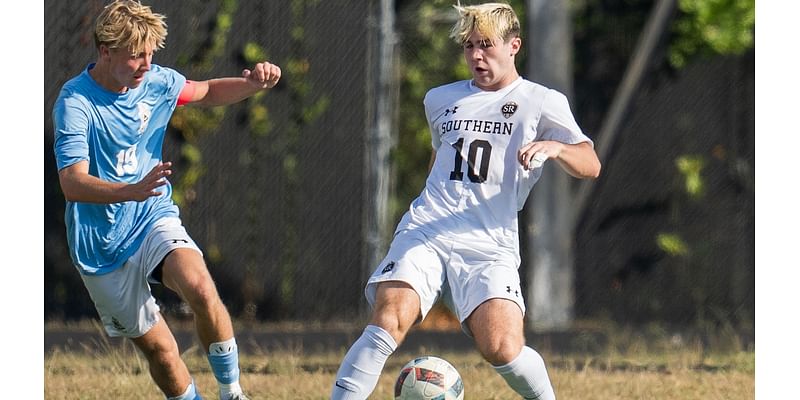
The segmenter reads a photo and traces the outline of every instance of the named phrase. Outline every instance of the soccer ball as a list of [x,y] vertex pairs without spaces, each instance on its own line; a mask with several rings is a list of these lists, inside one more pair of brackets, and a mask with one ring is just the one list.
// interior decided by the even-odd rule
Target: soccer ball
[[424,356],[413,359],[402,368],[395,385],[395,400],[464,400],[464,389],[462,380],[459,373],[449,362],[434,356]]

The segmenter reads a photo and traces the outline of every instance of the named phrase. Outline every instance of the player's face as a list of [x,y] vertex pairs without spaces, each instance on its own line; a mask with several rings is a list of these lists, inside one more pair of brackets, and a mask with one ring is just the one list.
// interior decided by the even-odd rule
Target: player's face
[[124,92],[126,88],[136,88],[143,82],[145,73],[151,69],[151,65],[153,54],[152,47],[147,46],[143,51],[138,52],[134,52],[124,49],[109,49],[107,53],[109,64],[110,83],[120,92]]
[[489,39],[474,30],[463,46],[465,60],[471,72],[474,84],[482,89],[492,91],[500,89],[511,83],[519,76],[514,63],[515,57],[521,47],[521,39],[517,37],[505,42],[501,39]]

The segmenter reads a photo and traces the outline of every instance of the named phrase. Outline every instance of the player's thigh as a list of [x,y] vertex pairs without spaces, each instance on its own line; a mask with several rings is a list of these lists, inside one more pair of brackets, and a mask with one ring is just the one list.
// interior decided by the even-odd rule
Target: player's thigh
[[400,281],[385,281],[377,284],[376,293],[376,300],[371,321],[372,324],[380,326],[390,331],[397,330],[404,334],[420,317],[420,298],[416,291],[407,283]]
[[162,275],[162,280],[163,284],[180,295],[184,300],[189,301],[198,297],[204,298],[217,296],[216,289],[211,276],[208,270],[204,260],[200,253],[189,248],[179,248],[171,251],[163,260]]
[[499,255],[495,258],[489,257],[486,253],[477,251],[465,252],[460,253],[461,259],[451,261],[448,265],[447,278],[449,290],[448,295],[444,300],[452,302],[451,307],[464,327],[467,334],[471,336],[470,327],[464,323],[478,308],[488,301],[494,299],[504,299],[508,300],[517,306],[516,312],[524,316],[525,309],[524,300],[520,284],[519,273],[513,256],[504,256]]
[[141,336],[130,339],[149,359],[153,357],[158,357],[162,359],[174,361],[181,358],[176,341],[172,333],[163,318],[159,318],[159,321],[147,332]]
[[[365,295],[372,308],[382,313],[399,308],[407,309],[411,304],[416,308],[405,311],[413,314],[416,319],[423,319],[442,293],[446,275],[441,256],[434,240],[428,240],[421,232],[411,231],[404,231],[397,234],[393,240],[387,255],[378,265],[369,279],[365,289]],[[382,292],[379,299],[378,292],[380,287]]]
[[174,281],[185,282],[189,279],[206,279],[209,275],[203,259],[202,252],[184,228],[180,219],[176,217],[166,217],[156,221],[145,238],[140,248],[130,261],[146,269],[149,283],[161,283],[176,291]]

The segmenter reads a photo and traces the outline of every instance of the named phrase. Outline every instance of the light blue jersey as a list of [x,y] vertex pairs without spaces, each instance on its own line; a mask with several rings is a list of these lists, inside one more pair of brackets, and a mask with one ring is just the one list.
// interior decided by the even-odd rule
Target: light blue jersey
[[[185,77],[171,69],[152,64],[142,83],[123,94],[111,92],[102,87],[90,76],[89,71],[95,64],[90,64],[81,74],[65,83],[54,105],[53,118],[55,129],[55,151],[57,166],[59,170],[84,160],[89,162],[89,174],[106,181],[134,184],[144,178],[162,159],[162,145],[169,120],[177,104],[177,99],[186,81]],[[162,217],[177,217],[180,212],[171,199],[172,186],[168,183],[156,189],[163,194],[140,202],[132,201],[110,204],[97,204],[67,201],[65,216],[68,243],[72,260],[82,273],[92,275],[106,274],[119,267],[138,249],[151,225]]]

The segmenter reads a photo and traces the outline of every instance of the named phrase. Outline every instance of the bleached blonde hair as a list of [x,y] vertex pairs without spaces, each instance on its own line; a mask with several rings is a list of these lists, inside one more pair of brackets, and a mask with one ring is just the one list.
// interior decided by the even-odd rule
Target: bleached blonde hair
[[152,12],[150,8],[134,0],[118,0],[106,6],[96,19],[95,28],[95,43],[98,48],[103,44],[113,49],[125,49],[135,53],[141,52],[148,46],[154,51],[163,47],[167,33],[167,27],[164,15]]
[[487,3],[469,6],[462,6],[459,1],[454,7],[459,14],[459,18],[451,30],[450,36],[454,41],[460,45],[464,45],[474,30],[483,36],[492,40],[499,39],[506,41],[514,37],[518,37],[520,33],[520,24],[517,16],[513,9],[510,5],[503,3]]

